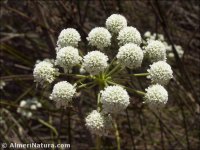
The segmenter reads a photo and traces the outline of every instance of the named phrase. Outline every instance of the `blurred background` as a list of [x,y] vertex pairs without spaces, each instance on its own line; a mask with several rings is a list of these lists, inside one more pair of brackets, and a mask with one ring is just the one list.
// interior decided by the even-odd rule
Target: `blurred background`
[[[95,98],[95,94],[87,92],[75,99],[75,107],[70,110],[63,113],[61,110],[54,109],[54,105],[49,99],[49,95],[50,91],[42,89],[34,83],[32,74],[34,66],[37,60],[42,60],[45,58],[55,59],[55,50],[57,38],[62,29],[71,27],[77,29],[81,35],[82,41],[79,48],[84,54],[88,51],[86,47],[87,43],[86,38],[89,31],[93,28],[99,26],[105,26],[105,22],[107,17],[114,13],[118,13],[124,15],[128,21],[128,25],[136,27],[140,32],[143,37],[146,31],[164,36],[166,43],[171,46],[171,52],[174,59],[169,59],[169,63],[173,66],[174,78],[167,87],[169,94],[169,100],[161,115],[143,106],[138,97],[131,96],[131,104],[126,111],[121,113],[118,120],[121,140],[121,149],[147,150],[156,149],[166,149],[196,150],[200,148],[200,80],[200,40],[199,28],[200,18],[199,1],[197,0],[133,0],[31,0],[0,0],[0,9],[0,40],[1,44],[0,49],[1,72],[0,87],[1,96],[0,107],[0,142],[4,142],[29,143],[33,142],[54,143],[70,143],[72,149],[95,149],[95,136],[90,134],[85,125],[84,119],[87,114],[96,107]],[[114,133],[102,138],[102,149],[117,149]],[[179,55],[177,45],[181,46],[183,54]],[[26,104],[31,109],[19,109]],[[32,109],[33,104],[38,108]]]

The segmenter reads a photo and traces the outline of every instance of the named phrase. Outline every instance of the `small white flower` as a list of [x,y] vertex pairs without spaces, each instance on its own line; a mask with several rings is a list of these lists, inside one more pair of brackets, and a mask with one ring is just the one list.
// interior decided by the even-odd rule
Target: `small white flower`
[[50,63],[54,65],[55,65],[55,60],[53,59],[45,58],[45,59],[41,61],[42,60],[37,60],[36,63],[37,64],[43,61]]
[[168,43],[164,41],[163,43],[165,46],[166,52],[171,52],[172,50],[172,46],[168,44]]
[[147,43],[151,43],[149,42],[157,40],[160,41],[165,45],[167,51],[167,48],[168,44],[166,43],[163,35],[161,34],[160,34],[156,33],[158,34],[154,33],[153,34],[149,31],[148,31],[146,32],[145,32],[144,36]]
[[[179,45],[175,45],[175,48],[177,52],[179,57],[182,58],[184,53],[184,52],[181,46]],[[173,58],[175,57],[174,54],[172,50],[172,45],[171,48],[168,52],[167,55],[169,58],[175,59]]]
[[54,68],[53,64],[47,61],[43,61],[39,62],[38,64],[36,64],[34,69],[33,74],[35,81],[36,82],[41,83],[39,84],[51,83],[55,80],[56,76],[58,76],[59,75],[58,70],[57,68]]
[[32,105],[31,107],[30,105],[30,109],[35,110],[37,109],[37,106],[36,105]]
[[164,36],[161,34],[157,34],[158,40],[163,42],[164,40],[165,42]]
[[96,75],[103,71],[107,68],[108,64],[107,62],[108,60],[108,56],[107,56],[103,53],[99,51],[90,51],[92,52],[87,52],[89,53],[85,56],[84,56],[83,60],[83,64],[82,65],[84,69],[92,75]]
[[156,35],[158,34],[155,33],[154,32],[150,38],[152,40],[156,40]]
[[41,108],[42,104],[36,99],[38,98],[32,98],[30,99],[22,100],[20,103],[18,108],[17,111],[19,113],[23,116],[29,118],[33,116],[33,112],[30,111],[30,109],[32,110],[36,110],[40,107],[38,107],[39,104]]
[[156,62],[162,60],[160,61],[165,61],[166,59],[166,50],[164,44],[162,42],[155,40],[157,41],[150,41],[145,49],[145,56],[152,62]]
[[119,14],[115,14],[111,15],[111,16],[107,18],[106,23],[106,27],[111,33],[118,34],[118,32],[122,29],[127,26],[127,21],[125,17]]
[[144,33],[144,37],[146,38],[150,38],[151,37],[151,33],[152,32],[148,31]]
[[29,113],[21,113],[28,118],[32,117],[32,112],[27,112]]
[[20,103],[20,106],[23,107],[28,103],[24,100],[23,99]]
[[0,80],[0,90],[3,90],[6,85],[6,82],[2,80]]
[[175,47],[177,50],[177,52],[180,58],[182,58],[184,53],[184,51],[181,46],[177,45],[179,46],[175,46]]
[[79,70],[80,74],[85,74],[86,72],[86,71],[82,66]]
[[142,41],[141,36],[139,32],[136,28],[132,27],[124,27],[122,30],[121,29],[117,38],[119,41],[119,45],[121,46],[128,43],[133,43],[139,45],[140,45]]
[[142,63],[143,57],[143,52],[141,48],[135,44],[130,43],[128,44],[123,45],[125,46],[120,47],[119,51],[116,57],[117,57],[118,61],[123,65],[131,69],[134,69],[140,67]]
[[68,29],[63,29],[60,34],[58,38],[57,44],[58,48],[57,46],[57,51],[62,48],[67,46],[78,47],[78,43],[81,41],[81,37],[77,30],[72,28],[66,28]]
[[146,103],[148,103],[150,107],[158,107],[162,106],[161,107],[165,105],[167,103],[168,99],[168,93],[164,87],[158,84],[154,84],[156,85],[153,85],[149,87],[146,90],[145,88],[146,92],[144,99]]
[[171,52],[167,54],[168,58],[170,59],[174,59],[174,54],[175,53]]
[[80,64],[82,58],[79,55],[78,49],[74,48],[75,47],[67,46],[69,47],[65,47],[59,50],[59,52],[58,52],[56,57],[56,61],[55,63],[60,66],[64,68],[65,72],[66,71],[68,70],[68,71],[72,69],[72,67],[76,66],[76,65]]
[[54,85],[53,90],[50,96],[50,99],[55,101],[56,102],[56,106],[59,108],[63,106],[65,108],[67,107],[72,100],[73,97],[76,92],[76,91],[75,87],[68,82],[66,81],[61,81]]
[[88,35],[87,40],[88,40],[90,45],[94,46],[101,50],[111,45],[111,35],[110,33],[106,28],[102,27],[97,27],[93,29],[92,29]]
[[85,122],[86,120],[86,126],[90,131],[92,133],[100,136],[105,135],[108,133],[109,124],[111,124],[111,118],[108,117],[110,116],[105,116],[104,114],[99,112],[95,110],[94,110],[86,117]]
[[162,85],[164,85],[168,84],[169,80],[173,77],[173,72],[170,65],[168,64],[164,61],[160,61],[156,62],[151,65],[150,64],[150,69],[146,70],[151,74],[146,77],[152,80],[150,81],[153,83],[158,83]]
[[101,99],[103,111],[108,113],[115,114],[116,114],[126,109],[130,102],[129,101],[129,96],[126,90],[119,86],[115,85],[116,86],[110,86],[106,87],[102,92],[101,90]]
[[37,104],[36,102],[36,106],[39,108],[42,107],[42,104],[38,102]]

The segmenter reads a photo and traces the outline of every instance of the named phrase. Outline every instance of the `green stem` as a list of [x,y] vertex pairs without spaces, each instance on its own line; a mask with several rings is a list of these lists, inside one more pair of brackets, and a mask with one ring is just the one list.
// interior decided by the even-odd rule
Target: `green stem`
[[108,85],[107,80],[105,83],[105,87],[109,86]]
[[121,68],[121,65],[119,64],[113,68],[106,76],[106,77],[110,76],[114,73],[120,68]]
[[87,89],[90,89],[97,85],[95,82],[93,85],[92,83],[92,85],[87,87]]
[[77,81],[76,80],[76,84],[83,82],[86,78],[82,78]]
[[[51,133],[52,144],[55,144],[54,139],[54,135],[52,131],[52,129],[50,133]],[[51,121],[53,121],[52,116],[49,115],[49,123],[52,124],[54,123]],[[52,150],[56,149],[54,148],[53,146]],[[60,142],[59,144],[61,144]]]
[[77,87],[77,89],[78,89],[91,85],[95,83],[93,82],[88,82],[90,83],[83,84]]
[[[106,86],[103,84],[99,84],[99,92],[97,98],[97,111],[100,112],[102,108],[101,103],[100,91]],[[101,150],[101,137],[98,135],[96,135],[96,148],[97,150]],[[101,77],[99,77],[104,79],[105,75],[104,77],[104,74],[101,74]]]
[[137,93],[135,94],[141,95],[143,95],[141,96],[145,95],[145,92],[133,89],[119,84],[115,83],[111,81],[108,81],[109,84],[114,85],[118,85],[124,88],[130,92]]
[[121,150],[120,145],[120,139],[119,132],[116,120],[114,118],[113,120],[113,125],[115,130],[115,134],[117,145],[117,150]]
[[151,73],[141,73],[137,74],[131,74],[132,76],[139,77],[147,76]]
[[71,150],[72,143],[71,140],[72,142],[71,138],[72,140],[71,135],[71,120],[70,116],[71,116],[70,112],[70,108],[69,108],[67,113],[68,119],[68,139],[70,146],[70,150]]
[[100,94],[98,94],[97,103],[97,109],[99,113],[101,109]]
[[106,74],[109,70],[110,68],[113,64],[116,58],[117,57],[114,57],[109,65],[110,66],[106,68],[105,73]]
[[67,76],[69,76],[81,78],[90,78],[90,76],[83,75],[77,74],[72,74],[60,73],[60,75]]
[[58,136],[58,132],[57,132],[56,128],[49,123],[41,119],[37,119],[39,122],[50,129],[52,130],[50,131],[53,131],[56,137]]
[[101,150],[101,140],[100,136],[97,135],[96,140],[96,148],[97,150]]
[[[101,139],[99,135],[97,135],[96,138],[96,148],[97,150],[101,150]],[[97,111],[100,112],[101,110],[101,106],[100,97],[100,93],[98,93],[97,100]]]

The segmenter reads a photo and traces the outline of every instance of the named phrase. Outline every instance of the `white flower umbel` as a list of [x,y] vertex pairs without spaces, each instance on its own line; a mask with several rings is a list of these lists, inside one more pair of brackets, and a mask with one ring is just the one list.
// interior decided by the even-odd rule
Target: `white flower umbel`
[[57,51],[62,48],[68,46],[78,47],[78,43],[81,41],[81,37],[77,30],[72,28],[66,28],[68,29],[63,29],[60,34],[58,38],[57,44],[58,48],[57,46]]
[[50,99],[55,101],[56,102],[56,106],[59,108],[63,106],[65,108],[67,107],[72,100],[73,97],[76,92],[76,90],[74,86],[68,82],[66,81],[61,81],[54,85],[53,90],[50,96]]
[[79,55],[78,49],[74,48],[75,47],[67,46],[69,47],[65,47],[59,50],[56,57],[56,61],[55,63],[63,68],[64,68],[65,71],[69,70],[68,71],[72,69],[72,67],[76,66],[76,65],[80,64],[82,58]]
[[50,62],[46,61],[42,61],[38,63],[35,66],[33,73],[34,78],[35,82],[37,82],[41,84],[50,83],[51,83],[55,80],[56,76],[58,76],[59,75],[58,70],[57,68],[54,68],[53,64]]
[[145,49],[145,55],[150,61],[151,62],[156,62],[162,60],[160,61],[165,61],[166,59],[166,50],[164,44],[161,42],[156,40],[154,41],[152,40],[151,42],[150,40],[146,48]]
[[112,122],[111,123],[111,118],[108,117],[110,116],[105,116],[104,114],[99,112],[95,110],[94,110],[86,117],[85,122],[86,120],[86,126],[90,131],[92,133],[100,136],[105,135],[109,132],[107,130]]
[[152,33],[149,31],[148,31],[144,33],[144,39],[145,37],[146,41],[157,40],[163,42],[165,41],[164,36],[162,34],[156,33]]
[[128,44],[123,45],[125,46],[120,47],[119,51],[116,57],[117,57],[118,60],[120,64],[121,64],[131,69],[134,69],[140,67],[142,63],[143,57],[143,52],[141,48],[135,44],[130,43]]
[[106,28],[102,27],[97,27],[93,29],[92,29],[88,35],[87,40],[88,40],[90,45],[94,46],[99,49],[101,50],[111,45],[111,35],[110,33]]
[[119,86],[115,85],[116,86],[110,86],[106,87],[102,92],[101,90],[101,99],[103,111],[108,113],[115,114],[116,114],[126,109],[130,102],[129,101],[129,96],[126,90]]
[[[184,52],[181,46],[179,45],[174,45],[179,57],[182,58],[184,53]],[[170,58],[174,59],[175,57],[172,49],[172,45],[169,50],[168,48],[167,56]]]
[[146,90],[145,88],[146,92],[146,95],[145,93],[144,99],[147,104],[149,104],[150,107],[158,107],[162,106],[161,107],[165,105],[167,103],[168,99],[168,93],[164,87],[158,84],[154,84],[156,85],[153,85],[149,87]]
[[128,26],[130,27],[124,27],[122,30],[121,29],[117,38],[119,41],[118,45],[119,44],[121,46],[128,43],[133,43],[139,45],[140,45],[142,41],[141,36],[139,32],[136,28],[132,27]]
[[125,17],[119,14],[115,14],[111,15],[111,16],[107,18],[106,23],[106,27],[111,33],[118,34],[120,30],[127,26],[127,21]]
[[168,64],[164,61],[159,61],[157,62],[156,62],[151,65],[150,64],[150,69],[146,70],[149,72],[149,76],[148,74],[147,78],[151,79],[152,84],[153,83],[157,83],[163,85],[164,85],[168,84],[169,80],[173,77],[173,72],[170,65]]
[[[144,37],[146,41],[146,43],[145,42],[144,40],[144,44],[148,43],[152,41],[153,41],[157,40],[162,42],[165,47],[167,58],[170,58],[168,59],[173,60],[174,58],[174,54],[172,49],[172,45],[168,44],[165,40],[164,35],[162,34],[156,33],[158,34],[154,33],[151,33],[150,31],[146,31],[148,32],[145,32]],[[180,58],[182,58],[182,57],[184,53],[184,52],[181,46],[179,45],[174,45]],[[145,45],[144,48],[145,50]]]
[[108,62],[108,56],[107,56],[103,53],[99,51],[90,51],[92,52],[87,52],[89,53],[85,56],[84,56],[83,60],[83,64],[82,65],[85,70],[92,75],[96,75],[98,74],[106,69],[108,65],[107,60]]
[[33,98],[29,99],[23,100],[19,103],[21,104],[19,106],[21,107],[18,107],[17,112],[21,114],[23,116],[29,118],[33,116],[33,112],[30,110],[36,110],[41,107],[42,107],[42,104],[36,99],[38,98]]

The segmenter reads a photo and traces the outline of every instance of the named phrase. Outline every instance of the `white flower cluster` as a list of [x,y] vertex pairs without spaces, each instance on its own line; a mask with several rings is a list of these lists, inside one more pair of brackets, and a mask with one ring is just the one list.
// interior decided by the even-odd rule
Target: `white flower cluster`
[[106,23],[106,27],[110,32],[114,34],[118,34],[120,30],[127,26],[127,21],[125,17],[119,14],[115,14],[111,15],[111,16],[107,18]]
[[[37,61],[33,72],[34,77],[35,81],[43,84],[46,83],[52,83],[59,74],[58,69],[53,66],[55,65],[59,66],[63,68],[65,72],[70,72],[72,68],[73,67],[81,63],[82,58],[80,56],[77,48],[74,47],[78,47],[78,43],[82,40],[81,39],[80,35],[76,29],[71,28],[67,28],[67,29],[62,30],[58,38],[56,50],[57,54],[55,62],[49,59],[46,59],[42,61]],[[56,101],[56,106],[59,107],[63,106],[66,107],[68,106],[68,103],[72,101],[72,98],[76,91],[75,87],[66,81],[64,81],[56,84],[55,84],[51,95],[50,96],[51,99]]]
[[[169,45],[166,41],[163,35],[161,34],[151,33],[150,31],[146,31],[148,32],[145,32],[144,37],[148,44],[149,41],[156,40],[156,39],[160,41],[164,44],[166,50],[167,56],[169,59],[174,59],[174,54],[172,49],[172,45]],[[183,48],[179,45],[174,45],[180,58],[182,58],[184,53],[184,52]]]
[[90,45],[95,46],[96,48],[101,50],[111,45],[111,35],[110,33],[106,28],[102,27],[97,27],[93,29],[92,29],[88,35],[87,40],[88,40]]
[[58,69],[54,68],[54,66],[51,62],[47,61],[43,60],[45,61],[42,61],[37,64],[36,64],[34,69],[33,74],[35,81],[36,82],[43,84],[48,83],[52,83],[59,74],[58,71]]
[[157,83],[163,85],[164,85],[168,84],[169,80],[173,77],[173,72],[170,65],[163,61],[160,61],[156,62],[151,65],[150,64],[150,69],[146,70],[149,72],[149,76],[148,74],[147,78],[151,79],[152,84],[153,83]]
[[107,135],[109,127],[110,127],[109,124],[113,123],[111,122],[111,118],[108,116],[106,116],[106,115],[95,110],[94,110],[86,117],[85,122],[86,120],[86,126],[90,131],[91,133],[99,135]]
[[[146,73],[137,75],[141,76],[147,75],[147,78],[151,80],[152,85],[146,88],[146,93],[133,91],[144,95],[145,101],[151,106],[163,106],[168,101],[168,94],[163,86],[167,84],[173,76],[172,68],[166,62],[166,46],[161,42],[165,40],[163,36],[158,36],[161,40],[156,40],[153,38],[147,42],[143,52],[141,48],[142,39],[139,31],[135,27],[127,26],[127,22],[126,18],[118,14],[113,14],[105,21],[106,28],[102,27],[96,27],[90,31],[87,38],[89,45],[94,46],[96,50],[88,52],[83,58],[79,55],[78,44],[81,39],[79,33],[74,29],[70,28],[62,30],[58,38],[56,51],[57,50],[55,65],[64,68],[65,74],[71,70],[75,71],[75,77],[80,79],[73,85],[66,81],[60,81],[54,85],[50,98],[51,100],[55,101],[57,107],[60,108],[62,107],[67,108],[72,101],[76,91],[84,87],[92,87],[89,85],[97,85],[100,87],[105,85],[104,89],[99,92],[98,99],[98,109],[91,112],[85,119],[87,128],[93,133],[99,135],[105,135],[112,121],[111,116],[114,117],[122,111],[126,109],[130,103],[130,98],[126,87],[121,86],[116,83],[115,77],[119,71],[125,67],[132,69],[136,69],[142,66],[144,56],[152,63],[147,71],[148,75]],[[39,82],[45,82],[52,83],[58,74],[58,69],[54,68],[54,63],[50,61],[42,61],[35,65],[33,74],[36,81]],[[109,57],[99,50],[104,50],[111,45],[111,38],[115,38],[114,43],[118,40],[118,44],[120,47],[116,56],[111,62],[109,66]],[[77,70],[72,68],[76,66],[80,67],[79,74],[76,74]],[[150,39],[151,33],[146,32],[145,37]],[[69,74],[69,76],[74,76],[74,74]],[[125,70],[121,73],[127,72]],[[75,85],[77,85],[77,90],[75,86]],[[78,75],[83,74],[85,75]]]
[[119,34],[117,38],[119,40],[118,44],[121,46],[125,45],[123,44],[133,43],[139,45],[141,44],[142,40],[141,36],[139,32],[136,28],[132,27],[128,26],[130,27],[124,27],[121,31],[120,29]]
[[71,68],[79,64],[80,64],[80,63],[82,59],[79,55],[78,49],[75,48],[70,46],[66,46],[68,47],[61,48],[57,53],[56,59],[55,63],[60,66],[64,68],[65,72],[68,70],[68,71],[72,69]]
[[125,46],[120,47],[119,51],[116,57],[117,57],[118,60],[120,64],[121,64],[131,69],[134,69],[140,67],[142,63],[143,57],[143,52],[141,48],[135,44],[131,43],[127,44],[123,45]]
[[154,33],[153,34],[149,31],[148,31],[144,33],[144,37],[147,41],[154,40],[158,40],[162,42],[164,42],[164,40],[165,40],[163,35],[162,34],[158,34]]
[[[182,58],[184,53],[183,48],[179,45],[174,45],[179,57]],[[173,52],[172,47],[170,44],[169,47],[167,49],[167,55],[169,59],[174,59],[175,57]]]
[[56,83],[53,88],[53,90],[50,96],[50,99],[54,100],[56,102],[56,106],[59,108],[62,107],[66,108],[72,100],[73,97],[76,92],[76,91],[75,87],[66,81],[63,81]]
[[33,116],[33,112],[30,110],[37,110],[37,109],[42,107],[42,105],[36,98],[32,98],[32,99],[23,100],[21,101],[19,106],[17,110],[17,112],[21,114],[23,116],[29,118]]
[[[147,71],[150,74],[146,77],[151,80],[152,85],[146,89],[145,100],[149,105],[150,107],[163,106],[167,103],[168,98],[168,94],[164,87],[163,86],[168,84],[168,83],[173,77],[173,72],[170,65],[165,62],[166,61],[166,57],[171,58],[169,57],[174,57],[174,55],[172,51],[172,46],[168,44],[165,40],[164,36],[161,34],[152,34],[151,32],[147,31],[144,35],[144,37],[146,41],[147,42],[142,44],[148,44],[144,47],[145,51],[145,56],[153,63]],[[176,46],[175,47],[180,49],[182,47]],[[183,54],[183,50],[180,50],[182,54]],[[181,54],[180,57],[182,57]]]
[[126,90],[119,86],[115,85],[116,86],[110,86],[106,87],[102,92],[101,90],[101,99],[103,111],[108,113],[115,114],[116,114],[126,109],[130,102],[129,101],[129,96]]
[[78,43],[81,41],[81,37],[77,30],[72,28],[66,28],[68,29],[63,29],[60,34],[57,41],[57,46],[56,50],[58,51],[62,48],[67,46],[78,47]]
[[155,40],[154,35],[153,38],[149,32],[147,32],[146,34],[145,32],[145,37],[152,37],[147,41],[147,45],[145,48],[145,56],[153,63],[147,71],[150,74],[146,77],[149,79],[151,79],[151,83],[155,84],[151,86],[146,89],[145,100],[148,104],[149,102],[149,106],[152,107],[162,106],[167,103],[168,98],[168,94],[164,87],[162,86],[167,85],[171,78],[173,78],[173,72],[170,65],[165,62],[166,60],[166,46],[163,44],[164,38],[162,35],[158,35],[158,36],[160,40]]
[[155,107],[163,106],[167,103],[168,97],[168,93],[164,87],[158,84],[154,84],[156,85],[153,85],[149,87],[146,89],[146,93],[144,98],[146,102],[147,103],[148,103],[150,107],[154,108]]
[[83,64],[82,65],[84,69],[92,75],[96,75],[103,71],[105,70],[103,69],[106,69],[108,65],[107,60],[108,62],[108,56],[107,56],[103,53],[99,51],[90,51],[92,52],[87,52],[89,53],[85,56],[84,56],[83,60]]
[[151,42],[150,40],[148,44],[145,48],[145,55],[150,61],[150,62],[165,61],[166,59],[166,51],[165,47],[163,43],[157,40],[154,41],[153,39]]

